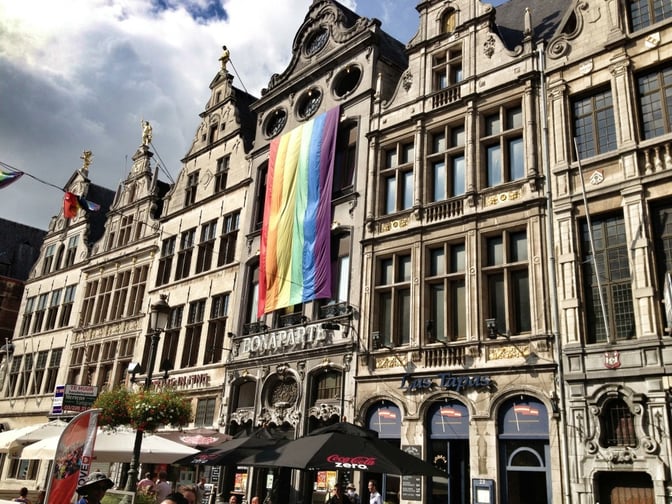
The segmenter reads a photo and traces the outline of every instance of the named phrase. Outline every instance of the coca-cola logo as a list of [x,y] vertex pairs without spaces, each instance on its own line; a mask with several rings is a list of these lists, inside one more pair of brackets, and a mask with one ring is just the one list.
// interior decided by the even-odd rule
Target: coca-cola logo
[[375,457],[365,456],[361,456],[349,457],[336,454],[332,454],[325,459],[330,463],[333,463],[336,468],[353,469],[361,469],[366,470],[375,465],[376,461]]

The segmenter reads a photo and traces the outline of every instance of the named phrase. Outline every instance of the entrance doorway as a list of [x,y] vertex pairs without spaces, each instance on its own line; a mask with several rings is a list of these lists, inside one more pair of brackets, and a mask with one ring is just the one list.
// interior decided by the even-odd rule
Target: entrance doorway
[[652,479],[647,473],[639,472],[599,472],[596,477],[596,485],[595,500],[601,504],[654,504],[654,495]]

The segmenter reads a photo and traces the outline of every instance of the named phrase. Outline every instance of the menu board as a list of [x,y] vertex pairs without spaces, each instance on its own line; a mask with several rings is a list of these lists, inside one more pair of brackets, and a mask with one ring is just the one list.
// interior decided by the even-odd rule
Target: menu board
[[[406,500],[413,501],[422,501],[422,477],[417,475],[403,475],[401,482],[401,497]],[[401,447],[402,450],[419,458],[421,457],[421,445],[407,445]]]

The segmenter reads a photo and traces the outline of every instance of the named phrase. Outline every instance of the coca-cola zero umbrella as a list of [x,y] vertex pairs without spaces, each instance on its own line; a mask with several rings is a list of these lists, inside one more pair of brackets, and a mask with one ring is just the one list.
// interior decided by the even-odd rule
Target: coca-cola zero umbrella
[[376,432],[361,428],[349,423],[342,422],[319,429],[304,437],[267,449],[237,461],[239,465],[274,467],[286,467],[309,470],[353,470],[404,475],[420,475],[445,477],[446,473],[417,457],[405,452],[382,439],[377,438]]

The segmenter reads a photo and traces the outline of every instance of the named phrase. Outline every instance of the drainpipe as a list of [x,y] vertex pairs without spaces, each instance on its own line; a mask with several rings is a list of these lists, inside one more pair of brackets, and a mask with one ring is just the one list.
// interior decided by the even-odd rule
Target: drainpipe
[[557,390],[559,405],[559,419],[558,424],[561,455],[561,467],[563,483],[563,496],[565,504],[571,504],[570,473],[567,434],[567,418],[562,348],[562,343],[559,331],[559,311],[558,306],[554,231],[554,218],[549,148],[548,118],[547,111],[547,93],[545,69],[545,52],[543,42],[538,49],[539,58],[540,86],[541,95],[540,106],[542,133],[541,137],[542,153],[542,161],[546,182],[546,197],[547,205],[546,234],[548,261],[549,282],[550,286],[549,292],[551,311],[551,327],[557,365],[557,374],[554,390]]

